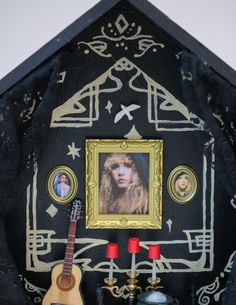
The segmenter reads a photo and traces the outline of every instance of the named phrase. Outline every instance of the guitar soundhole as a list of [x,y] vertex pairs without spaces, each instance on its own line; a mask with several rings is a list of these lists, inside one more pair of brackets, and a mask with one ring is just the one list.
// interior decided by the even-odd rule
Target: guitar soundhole
[[64,291],[66,291],[70,290],[74,287],[75,283],[75,278],[73,274],[68,275],[61,273],[57,278],[57,284],[58,288]]

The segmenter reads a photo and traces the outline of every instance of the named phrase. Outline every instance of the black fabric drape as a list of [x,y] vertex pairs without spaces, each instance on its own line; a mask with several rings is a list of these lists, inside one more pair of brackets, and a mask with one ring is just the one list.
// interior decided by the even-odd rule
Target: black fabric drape
[[[22,204],[17,201],[17,188],[19,181],[23,181],[26,186],[32,178],[33,172],[33,164],[35,160],[40,160],[41,147],[47,138],[51,115],[51,111],[55,106],[55,102],[56,98],[54,92],[60,59],[58,59],[49,64],[45,64],[42,68],[38,70],[18,84],[3,96],[0,100],[0,144],[2,149],[0,151],[0,255],[0,305],[25,305],[32,304],[24,292],[17,270],[12,257],[8,249],[5,229],[4,224],[4,217],[13,209],[16,204]],[[41,93],[39,97],[39,89]],[[27,96],[24,92],[28,92]]]
[[232,198],[236,200],[236,115],[236,89],[210,69],[207,64],[202,62],[194,55],[185,51],[180,54],[181,59],[182,81],[183,95],[187,106],[192,112],[197,114],[205,121],[206,127],[211,133],[214,138],[216,146],[216,152],[219,156],[217,164],[215,166],[216,173],[220,176],[221,181],[225,188]]
[[229,275],[227,282],[227,288],[224,292],[222,297],[222,301],[221,304],[224,305],[231,305],[236,303],[236,262],[235,264],[236,258],[236,253],[234,256],[234,262],[232,267],[231,272]]
[[[231,197],[231,203],[235,208],[236,196],[236,109],[236,89],[209,68],[207,64],[202,62],[194,55],[185,51],[180,54],[181,60],[182,84],[183,94],[186,104],[190,110],[197,114],[205,121],[206,127],[211,133],[214,138],[215,144],[215,151],[218,156],[216,159],[215,168],[216,174],[220,179],[222,184]],[[229,305],[236,304],[236,260],[234,254],[234,261],[221,302],[222,305]]]

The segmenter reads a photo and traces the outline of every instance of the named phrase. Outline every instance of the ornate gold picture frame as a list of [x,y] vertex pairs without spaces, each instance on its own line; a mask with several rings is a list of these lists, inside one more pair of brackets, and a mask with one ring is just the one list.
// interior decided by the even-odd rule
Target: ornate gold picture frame
[[169,194],[174,201],[178,203],[184,204],[190,202],[195,196],[198,190],[198,179],[196,173],[189,167],[184,165],[180,165],[172,170],[168,177],[167,184],[167,186]]
[[137,140],[91,139],[86,141],[86,228],[107,228],[122,229],[135,228],[152,229],[161,228],[162,224],[162,172],[163,144],[163,140]]
[[66,166],[62,165],[63,166],[58,166],[52,169],[49,174],[47,178],[47,191],[52,200],[60,204],[66,204],[72,201],[74,198],[77,192],[78,188],[78,181],[75,174],[72,169]]

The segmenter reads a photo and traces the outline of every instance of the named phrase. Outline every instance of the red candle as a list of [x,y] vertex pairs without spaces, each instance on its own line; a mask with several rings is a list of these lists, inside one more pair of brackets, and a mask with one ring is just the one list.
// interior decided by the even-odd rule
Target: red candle
[[128,243],[128,252],[131,253],[139,253],[140,251],[140,249],[139,238],[129,238]]
[[118,244],[114,243],[109,243],[107,244],[106,253],[106,258],[114,259],[118,258]]
[[149,247],[148,258],[151,259],[157,260],[160,259],[160,245],[150,245]]

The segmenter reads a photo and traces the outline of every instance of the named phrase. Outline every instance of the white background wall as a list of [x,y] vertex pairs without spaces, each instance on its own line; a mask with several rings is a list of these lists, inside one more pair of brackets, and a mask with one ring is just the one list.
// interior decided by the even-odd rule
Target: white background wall
[[[0,0],[0,79],[7,74],[70,24],[98,2],[98,0]],[[169,17],[217,55],[229,65],[236,70],[236,0],[149,0],[153,4]]]

